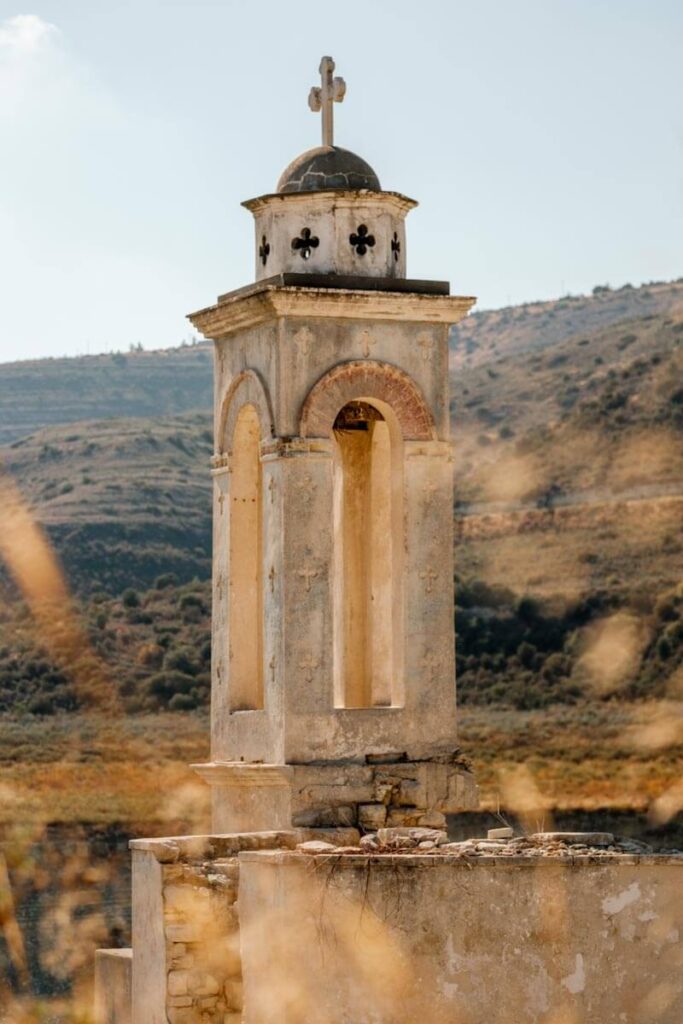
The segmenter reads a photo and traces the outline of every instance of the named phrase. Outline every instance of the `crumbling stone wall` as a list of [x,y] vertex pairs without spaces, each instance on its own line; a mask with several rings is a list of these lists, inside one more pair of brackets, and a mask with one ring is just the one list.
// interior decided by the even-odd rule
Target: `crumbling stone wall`
[[373,831],[379,828],[405,826],[444,827],[446,814],[476,807],[478,802],[477,788],[467,760],[457,751],[440,761],[410,761],[398,753],[392,761],[385,754],[375,759],[369,754],[364,764],[294,765],[292,773],[292,825],[302,827],[357,827],[362,831]]
[[360,837],[356,829],[300,830],[133,840],[134,893],[136,885],[142,897],[134,903],[133,1024],[238,1024],[242,1019],[241,939],[238,902],[239,884],[239,854],[245,851],[291,850],[314,835],[340,845],[357,843]]
[[241,1019],[241,964],[239,950],[239,924],[236,910],[238,866],[236,856],[215,861],[209,868],[201,864],[170,864],[163,867],[163,912],[166,947],[167,983],[167,1013],[170,1024],[237,1024]]

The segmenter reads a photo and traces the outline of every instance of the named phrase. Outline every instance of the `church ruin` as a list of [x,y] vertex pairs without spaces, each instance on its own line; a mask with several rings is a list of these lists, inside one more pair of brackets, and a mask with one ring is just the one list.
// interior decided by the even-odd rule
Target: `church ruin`
[[[382,190],[376,172],[360,157],[333,144],[333,111],[346,89],[327,56],[308,104],[322,115],[322,145],[298,157],[283,173],[275,192],[243,203],[255,220],[255,283],[222,296],[189,319],[215,346],[215,431],[211,760],[193,768],[212,789],[212,835],[133,841],[133,950],[97,953],[99,1024],[403,1024],[444,1021],[460,1024],[617,1024],[649,1020],[679,1024],[682,992],[672,969],[683,912],[672,884],[681,859],[645,856],[607,836],[537,841],[500,836],[476,845],[448,843],[445,816],[477,806],[475,779],[457,747],[454,650],[453,495],[448,383],[448,330],[473,306],[474,298],[452,296],[446,282],[408,279],[405,218],[416,202],[397,192]],[[647,992],[658,1014],[647,1017]]]

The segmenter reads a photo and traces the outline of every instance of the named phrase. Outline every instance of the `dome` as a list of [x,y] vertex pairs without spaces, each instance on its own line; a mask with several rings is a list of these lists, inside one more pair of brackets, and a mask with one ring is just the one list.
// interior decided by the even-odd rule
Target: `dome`
[[299,156],[285,169],[278,182],[277,191],[283,193],[318,191],[340,189],[381,191],[381,186],[377,175],[367,162],[352,152],[336,146],[322,146],[310,150]]

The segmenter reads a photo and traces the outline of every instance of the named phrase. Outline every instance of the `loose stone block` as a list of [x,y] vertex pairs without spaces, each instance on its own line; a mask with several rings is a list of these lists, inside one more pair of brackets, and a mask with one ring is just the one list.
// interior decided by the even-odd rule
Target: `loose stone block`
[[501,828],[489,829],[487,832],[487,839],[491,840],[510,839],[514,837],[514,829],[510,827],[499,827]]
[[375,831],[385,825],[387,817],[387,811],[386,806],[382,803],[374,803],[370,804],[360,804],[358,810],[358,822],[360,827],[371,831]]
[[166,939],[172,942],[185,943],[196,942],[199,938],[196,927],[188,923],[170,923],[165,926],[165,933]]
[[229,980],[224,985],[224,991],[226,1003],[229,1010],[238,1011],[242,1009],[243,1003],[243,987],[241,979],[237,980]]
[[190,993],[196,996],[207,996],[216,995],[220,992],[221,987],[217,979],[207,972],[196,971],[191,973],[188,979],[188,989]]
[[179,996],[186,995],[188,991],[188,986],[189,976],[187,971],[179,970],[169,972],[168,979],[168,993],[172,996]]

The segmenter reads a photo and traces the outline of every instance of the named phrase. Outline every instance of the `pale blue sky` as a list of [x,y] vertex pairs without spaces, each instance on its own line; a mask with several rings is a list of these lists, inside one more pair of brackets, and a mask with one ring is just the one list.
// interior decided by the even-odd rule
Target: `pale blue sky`
[[683,4],[678,0],[490,0],[473,4],[450,0],[347,0],[338,4],[189,0],[28,0],[20,5],[0,0],[0,360],[175,344],[191,334],[183,315],[252,280],[252,221],[239,201],[273,190],[282,168],[299,152],[319,143],[320,125],[305,102],[322,54],[332,53],[349,90],[336,114],[336,141],[362,155],[375,167],[385,188],[403,192],[421,201],[408,220],[409,276],[450,278],[454,291],[479,296],[479,309],[590,290],[596,283],[624,284],[683,276]]

